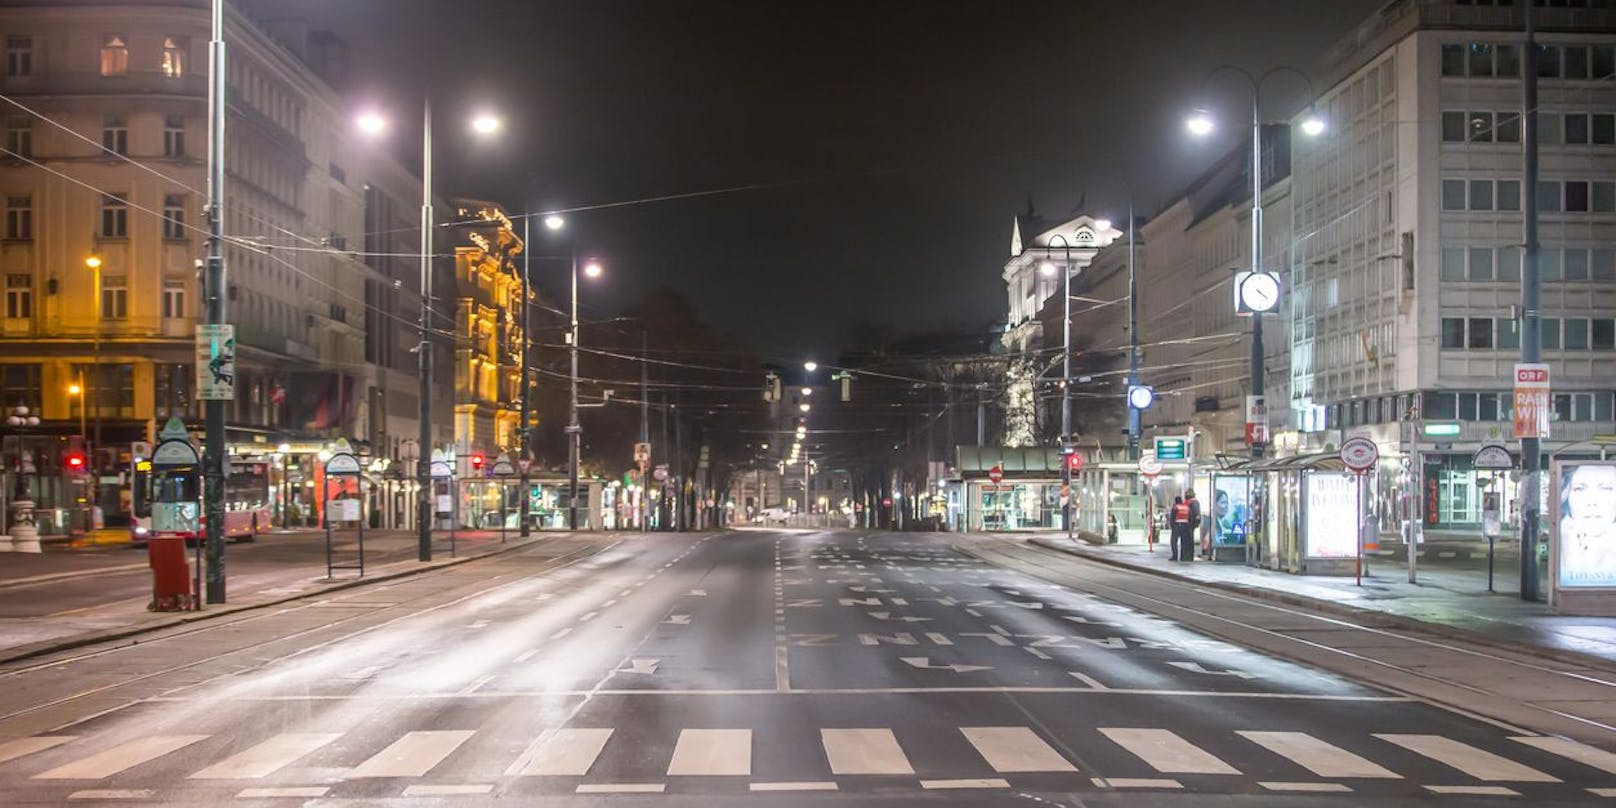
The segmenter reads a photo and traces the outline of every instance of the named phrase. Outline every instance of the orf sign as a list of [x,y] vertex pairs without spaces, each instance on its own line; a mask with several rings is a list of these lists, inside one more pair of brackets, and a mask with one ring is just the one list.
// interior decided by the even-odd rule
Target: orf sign
[[1532,363],[1515,364],[1513,399],[1513,433],[1515,438],[1545,438],[1550,436],[1550,370],[1548,364]]
[[1246,396],[1246,420],[1245,437],[1248,445],[1266,445],[1269,441],[1269,427],[1265,396]]

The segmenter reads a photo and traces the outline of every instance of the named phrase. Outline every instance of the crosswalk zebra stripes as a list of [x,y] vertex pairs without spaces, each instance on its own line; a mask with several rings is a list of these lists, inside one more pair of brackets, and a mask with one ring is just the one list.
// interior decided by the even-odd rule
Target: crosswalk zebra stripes
[[[924,790],[1009,789],[1013,778],[1062,776],[1112,789],[1182,789],[1192,776],[1197,788],[1213,788],[1251,774],[1257,788],[1276,793],[1344,793],[1383,783],[1408,782],[1402,789],[1449,795],[1515,795],[1517,787],[1575,782],[1584,792],[1616,796],[1616,754],[1563,738],[1528,736],[1501,738],[1490,748],[1436,734],[1378,733],[1330,740],[1292,730],[1241,730],[1219,735],[1216,742],[1158,727],[1097,727],[1085,738],[1047,736],[1029,726],[961,726],[952,743],[974,751],[978,764],[928,762],[943,738],[932,733],[906,741],[891,727],[834,727],[818,729],[818,749],[804,749],[798,777],[782,777],[778,760],[764,768],[768,776],[746,784],[754,792],[835,791],[855,787],[861,777],[902,778]],[[402,786],[405,796],[473,796],[493,792],[498,776],[469,781],[457,774],[444,783],[445,762],[473,741],[475,730],[406,731],[359,761],[348,748],[347,764],[319,785],[294,782],[298,772],[323,765],[343,733],[291,732],[272,735],[208,761],[210,734],[156,735],[107,743],[93,736],[53,735],[0,740],[0,777],[16,773],[41,784],[65,781],[80,789],[69,796],[115,791],[120,776],[159,762],[189,771],[186,781],[232,786],[240,797],[318,797],[341,793],[342,781],[427,780]],[[651,772],[642,765],[658,759],[633,732],[627,738],[606,727],[566,727],[543,732],[510,761],[490,770],[516,782],[551,782],[581,793],[663,793],[670,785],[755,776],[754,753],[760,731],[737,727],[683,728]],[[619,771],[622,761],[601,765],[614,741],[634,746],[634,772]],[[1529,764],[1508,756],[1511,749],[1533,757]]]

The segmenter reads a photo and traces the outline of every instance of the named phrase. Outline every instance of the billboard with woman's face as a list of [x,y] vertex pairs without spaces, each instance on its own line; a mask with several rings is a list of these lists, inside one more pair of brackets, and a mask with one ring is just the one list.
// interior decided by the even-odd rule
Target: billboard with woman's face
[[1557,583],[1560,588],[1616,588],[1616,462],[1592,461],[1572,461],[1557,464],[1552,514],[1558,576]]
[[1242,475],[1217,475],[1214,479],[1211,515],[1213,520],[1213,543],[1221,545],[1241,545],[1245,543],[1249,530],[1250,509],[1249,504],[1249,478]]

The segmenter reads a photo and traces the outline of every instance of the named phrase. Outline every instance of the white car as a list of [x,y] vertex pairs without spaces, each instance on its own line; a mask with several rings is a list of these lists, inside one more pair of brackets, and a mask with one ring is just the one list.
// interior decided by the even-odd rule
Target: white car
[[754,523],[766,525],[773,523],[784,525],[790,512],[786,509],[781,507],[771,507],[763,509],[754,518]]

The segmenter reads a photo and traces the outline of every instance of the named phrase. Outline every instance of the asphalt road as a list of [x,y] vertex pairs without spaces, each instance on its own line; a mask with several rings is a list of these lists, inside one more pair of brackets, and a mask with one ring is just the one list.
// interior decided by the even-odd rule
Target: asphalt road
[[880,805],[1313,805],[1581,803],[1616,793],[1616,755],[1488,723],[1196,633],[1166,618],[959,553],[943,535],[744,531],[602,539],[594,554],[556,547],[519,552],[111,649],[0,671],[0,789],[9,804],[318,805]]

